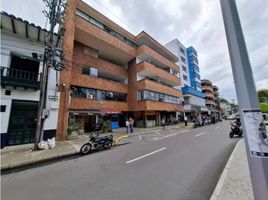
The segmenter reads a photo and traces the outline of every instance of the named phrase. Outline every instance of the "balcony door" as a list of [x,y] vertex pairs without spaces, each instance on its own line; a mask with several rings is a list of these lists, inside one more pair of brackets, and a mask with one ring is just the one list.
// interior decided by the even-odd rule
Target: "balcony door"
[[8,145],[16,145],[29,143],[33,143],[35,140],[36,122],[38,107],[38,102],[28,101],[21,101],[13,100],[11,110],[9,123],[8,134]]

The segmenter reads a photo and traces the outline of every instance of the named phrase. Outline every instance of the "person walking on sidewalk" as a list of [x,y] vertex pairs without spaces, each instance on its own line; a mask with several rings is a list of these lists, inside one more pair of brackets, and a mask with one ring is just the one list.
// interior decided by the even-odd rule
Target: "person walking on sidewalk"
[[130,131],[130,123],[128,119],[126,121],[126,133],[127,135]]
[[166,124],[165,119],[163,116],[162,121],[162,125],[164,130],[165,128],[165,122]]
[[130,133],[133,133],[134,120],[130,117],[129,119],[130,129]]
[[184,117],[185,126],[187,126],[187,123],[188,119],[186,115]]

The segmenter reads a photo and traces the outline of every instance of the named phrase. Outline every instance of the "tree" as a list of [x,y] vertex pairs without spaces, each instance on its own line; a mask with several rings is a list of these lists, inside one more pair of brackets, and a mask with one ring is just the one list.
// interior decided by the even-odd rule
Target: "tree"
[[268,102],[268,89],[262,89],[264,90],[259,90],[258,93],[259,102],[261,103],[264,102]]
[[260,103],[260,108],[262,113],[268,113],[268,103]]

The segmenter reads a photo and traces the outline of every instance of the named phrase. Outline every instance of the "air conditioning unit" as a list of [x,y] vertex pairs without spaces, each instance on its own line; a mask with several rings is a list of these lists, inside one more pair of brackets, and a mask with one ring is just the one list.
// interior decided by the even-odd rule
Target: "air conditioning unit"
[[90,76],[97,77],[98,77],[98,69],[94,68],[91,67],[90,70]]
[[94,95],[92,94],[87,94],[86,97],[88,99],[94,99]]

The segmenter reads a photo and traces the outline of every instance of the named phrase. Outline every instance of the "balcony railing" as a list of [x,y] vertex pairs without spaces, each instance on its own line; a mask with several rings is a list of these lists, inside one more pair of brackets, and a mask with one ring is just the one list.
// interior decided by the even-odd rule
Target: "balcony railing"
[[38,90],[40,89],[40,79],[41,75],[35,72],[28,71],[12,68],[2,67],[2,65],[0,69],[1,71],[1,84],[3,87],[8,86],[18,87],[22,87],[26,89],[28,88]]

